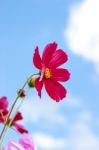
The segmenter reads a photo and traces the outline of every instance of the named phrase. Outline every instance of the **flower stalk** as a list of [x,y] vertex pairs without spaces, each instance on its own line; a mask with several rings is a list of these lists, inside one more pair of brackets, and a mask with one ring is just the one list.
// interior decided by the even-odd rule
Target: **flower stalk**
[[[20,107],[20,104],[19,107],[17,107],[17,109],[13,117],[10,121],[9,120],[10,117],[13,112],[14,109],[17,102],[20,97],[21,99],[24,93],[23,92],[25,87],[29,82],[29,81],[34,78],[32,77],[39,74],[34,74],[32,75],[26,80],[21,89],[20,91],[19,89],[19,91],[16,98],[13,103],[6,118],[4,122],[4,126],[1,132],[0,137],[0,148],[1,148],[3,141],[8,129],[11,125],[17,112]],[[25,99],[25,94],[24,97]],[[9,122],[8,124],[8,120]],[[23,103],[23,100],[22,101]]]

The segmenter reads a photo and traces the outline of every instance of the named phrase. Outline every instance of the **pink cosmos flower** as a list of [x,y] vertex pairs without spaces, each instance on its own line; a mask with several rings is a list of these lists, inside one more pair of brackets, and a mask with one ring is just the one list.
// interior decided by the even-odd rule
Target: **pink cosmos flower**
[[33,59],[33,64],[34,62],[35,67],[39,69],[41,74],[39,78],[37,78],[35,82],[35,86],[38,92],[38,94],[41,98],[41,92],[43,85],[44,85],[47,92],[50,97],[57,102],[58,102],[63,99],[66,95],[67,91],[66,90],[59,82],[63,82],[68,80],[70,78],[70,74],[67,69],[61,68],[58,67],[65,63],[68,59],[68,57],[66,53],[62,50],[61,49],[57,49],[57,43],[53,42],[55,43],[49,43],[44,49],[44,51],[41,59],[39,52],[39,48],[37,47],[36,47]]
[[8,110],[7,109],[7,108],[9,104],[6,96],[4,96],[0,98],[0,111]]
[[27,128],[26,130],[24,126],[17,122],[23,119],[23,117],[21,113],[19,112],[18,111],[11,125],[12,126],[20,133],[23,134],[24,133],[28,133],[28,132]]
[[[8,103],[9,105],[7,98],[8,97],[3,96],[5,97],[0,98],[0,123],[4,123],[6,119],[9,112],[8,109]],[[16,130],[22,134],[23,133],[28,133],[28,132],[25,128],[24,126],[17,122],[23,119],[23,117],[21,113],[19,112],[18,112],[13,120],[12,124],[10,126],[12,127],[13,126]],[[11,120],[11,119],[10,117],[7,123],[8,125],[9,123]]]
[[5,150],[37,150],[36,146],[31,136],[27,134],[25,134],[19,141],[19,142],[12,141],[8,143],[8,145],[4,148],[2,149]]
[[32,137],[30,135],[26,134],[25,133],[24,137],[22,137],[19,141],[19,143],[23,146],[25,150],[37,150],[37,149]]

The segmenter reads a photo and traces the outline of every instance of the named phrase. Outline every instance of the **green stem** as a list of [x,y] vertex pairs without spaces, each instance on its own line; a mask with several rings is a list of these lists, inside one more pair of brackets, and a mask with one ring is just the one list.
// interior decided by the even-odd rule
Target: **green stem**
[[[4,126],[1,132],[0,137],[0,141],[1,139],[0,144],[0,149],[4,138],[3,135],[4,134],[5,136],[4,132],[8,129],[5,129],[8,127],[7,123],[10,117],[10,115],[11,115],[16,104],[18,99],[20,98],[20,95],[17,95],[17,96],[11,107],[7,116],[4,123]],[[33,75],[31,75],[26,81],[22,87],[21,90],[23,90],[24,89],[26,85],[29,81]]]
[[[8,126],[9,127],[5,130],[9,130],[7,129],[12,126],[10,125],[12,124],[15,117],[23,102],[25,98],[24,97],[21,101],[21,102],[16,109],[15,113],[13,114],[12,118],[9,123]],[[28,93],[30,89],[29,87],[29,90],[26,92]],[[6,132],[7,132],[7,131],[6,131]]]

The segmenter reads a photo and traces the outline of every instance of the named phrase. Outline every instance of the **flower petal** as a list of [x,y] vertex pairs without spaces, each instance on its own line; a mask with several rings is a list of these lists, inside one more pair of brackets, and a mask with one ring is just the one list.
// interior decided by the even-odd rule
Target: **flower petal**
[[19,112],[18,111],[15,117],[14,116],[13,122],[15,122],[23,119],[23,117],[21,113]]
[[42,63],[46,66],[47,66],[51,58],[57,47],[57,43],[53,42],[55,43],[51,43],[47,44],[44,50],[42,57]]
[[63,81],[63,82],[68,80],[70,78],[70,74],[68,70],[66,69],[61,68],[57,68],[57,69],[50,70],[52,71],[52,77],[51,78],[56,81]]
[[10,141],[6,147],[1,150],[25,150],[20,144],[14,141]]
[[3,123],[4,121],[3,116],[0,115],[0,123]]
[[18,124],[20,123],[13,123],[13,125],[19,133],[23,134],[24,133],[28,133],[28,130],[23,127],[25,126]]
[[42,65],[41,67],[41,58],[39,54],[39,50],[37,46],[35,49],[35,52],[33,58],[33,62],[36,68],[41,69]]
[[63,64],[68,60],[68,56],[67,55],[63,50],[59,49],[60,50],[55,51],[48,65],[49,68],[54,68],[58,67]]
[[65,88],[59,83],[55,81],[50,79],[51,80],[45,80],[44,82],[45,88],[49,96],[57,102],[58,102],[63,99],[66,95],[67,92]]
[[38,94],[41,98],[41,92],[43,85],[43,80],[40,80],[40,77],[36,79],[35,82],[35,87],[38,92]]
[[8,110],[4,110],[3,112],[0,112],[0,123],[4,123],[5,120],[8,114]]
[[0,98],[0,109],[1,111],[6,110],[9,104],[6,96],[4,96]]
[[19,140],[19,144],[23,146],[25,149],[26,150],[36,150],[36,146],[33,139],[30,135],[26,134]]

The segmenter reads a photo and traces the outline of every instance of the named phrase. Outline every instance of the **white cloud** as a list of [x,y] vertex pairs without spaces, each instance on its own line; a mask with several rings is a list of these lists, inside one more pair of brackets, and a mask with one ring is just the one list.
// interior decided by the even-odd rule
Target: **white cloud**
[[83,0],[85,1],[78,3],[80,4],[75,4],[70,10],[70,17],[68,25],[68,27],[66,27],[65,34],[65,38],[71,51],[78,55],[82,56],[84,58],[89,61],[93,62],[96,66],[97,73],[99,73],[99,14],[99,0]]
[[49,135],[42,133],[35,133],[37,134],[33,134],[33,136],[35,140],[37,145],[39,146],[40,150],[53,150],[57,149],[58,150],[63,150],[66,144],[67,143],[63,141],[65,140],[60,138],[61,139],[59,139]]
[[79,114],[79,115],[80,120],[79,118],[80,122],[88,123],[88,122],[92,121],[92,116],[91,112],[83,110],[83,112]]
[[77,107],[81,107],[83,105],[82,102],[81,98],[74,97],[71,95],[67,95],[67,99],[66,104],[67,107],[74,107],[72,108]]
[[[57,103],[51,100],[48,96],[42,97],[41,101],[37,96],[29,98],[24,102],[22,109],[23,115],[24,113],[24,118],[26,123],[30,122],[32,123],[36,122],[37,124],[40,120],[40,126],[43,124],[42,119],[46,125],[47,126],[52,125],[54,130],[55,128],[59,130],[58,137],[55,135],[47,133],[41,130],[32,134],[35,141],[37,145],[38,150],[56,150],[54,149],[61,150],[98,150],[99,144],[99,139],[98,135],[95,134],[91,127],[91,126],[93,119],[92,113],[87,110],[85,112],[85,107],[86,106],[82,105],[82,101],[78,98],[77,99],[72,97],[73,96],[68,96],[66,102],[65,100],[61,103]],[[71,121],[71,115],[66,113],[64,114],[60,111],[63,107],[63,105],[70,108],[80,108],[78,113],[77,111],[76,113],[75,120]],[[61,131],[62,131],[58,125],[57,127],[54,123],[58,124],[57,125],[61,124],[63,128],[64,132],[64,136],[60,135],[60,138],[59,135]],[[70,103],[68,102],[71,101]],[[68,134],[67,132],[68,130]]]
[[63,126],[68,124],[68,119],[67,115],[66,115],[60,111],[64,108],[62,107],[74,108],[78,108],[83,107],[82,102],[83,101],[79,98],[76,98],[70,95],[66,95],[68,96],[62,101],[63,102],[57,103],[50,98],[49,96],[45,95],[44,95],[41,100],[38,96],[36,96],[28,97],[24,102],[21,108],[22,114],[23,112],[24,119],[24,123],[34,123],[34,122],[36,123],[40,121],[41,120],[43,120],[48,123],[48,122],[52,124],[56,124],[57,123],[58,125],[62,125]]
[[42,97],[42,99],[41,99],[37,96],[29,98],[24,102],[24,103],[21,109],[24,117],[24,120],[26,123],[31,122],[29,123],[37,122],[43,119],[46,121],[44,122],[48,122],[62,124],[66,124],[68,121],[66,117],[67,116],[61,115],[61,112],[60,114],[59,110],[61,106],[62,105],[55,102],[47,96]]
[[91,129],[90,125],[90,121],[92,121],[91,115],[90,113],[85,111],[86,112],[81,113],[79,116],[78,120],[66,127],[68,130],[69,134],[65,134],[67,135],[63,138],[57,138],[52,135],[47,135],[49,134],[39,132],[34,134],[33,135],[34,138],[38,148],[40,148],[40,150],[56,150],[54,149],[61,150],[98,150],[99,144],[99,138]]
[[84,123],[82,121],[80,122],[75,123],[73,127],[72,128],[71,133],[69,137],[69,141],[67,142],[69,142],[69,146],[72,145],[71,148],[71,150],[89,150],[87,149],[94,150],[98,150],[99,144],[99,137],[93,133],[93,132],[88,124]]

